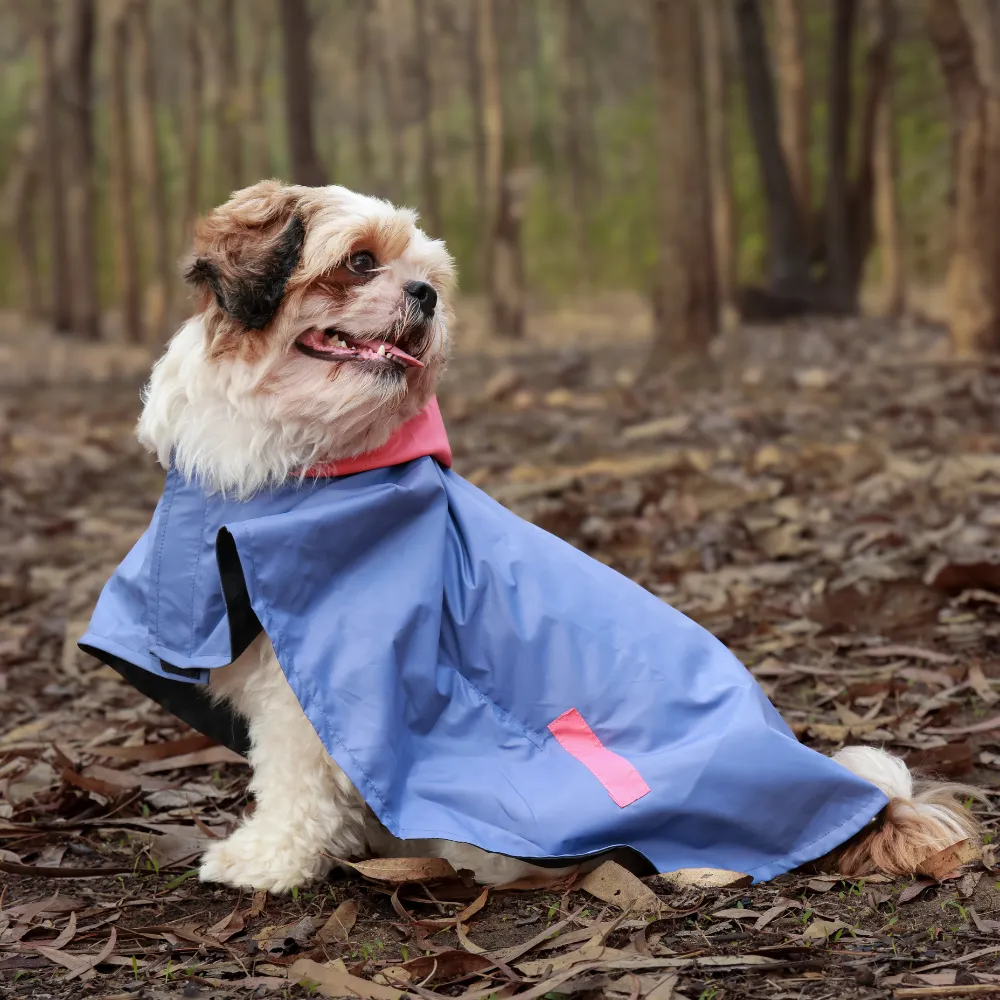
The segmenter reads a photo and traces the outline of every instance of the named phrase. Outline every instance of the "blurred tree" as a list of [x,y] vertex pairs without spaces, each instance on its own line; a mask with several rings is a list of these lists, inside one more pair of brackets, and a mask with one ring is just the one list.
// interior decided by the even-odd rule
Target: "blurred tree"
[[851,57],[857,0],[833,0],[832,48],[827,111],[827,159],[826,226],[827,304],[837,313],[849,313],[856,310],[857,283],[853,272],[857,262],[851,238],[849,164],[849,142],[851,119]]
[[779,108],[781,145],[786,159],[801,219],[807,223],[811,213],[810,121],[811,115],[811,104],[806,75],[806,35],[803,0],[774,0],[775,28],[775,59]]
[[814,297],[803,224],[789,168],[782,150],[773,85],[762,19],[757,0],[735,0],[736,20],[749,119],[763,184],[767,223],[770,293],[778,300],[777,311],[801,311]]
[[414,64],[415,72],[414,87],[420,123],[420,151],[421,205],[424,227],[433,237],[440,238],[442,234],[439,191],[437,153],[433,120],[434,97],[432,67],[432,40],[434,33],[429,0],[413,0],[414,12]]
[[946,280],[950,334],[954,350],[960,357],[1000,349],[1000,233],[997,222],[1000,217],[1000,0],[931,0],[928,12],[929,31],[940,58],[952,110],[955,189],[953,247]]
[[493,333],[519,339],[524,334],[525,308],[523,260],[521,248],[519,207],[522,202],[521,177],[508,170],[507,146],[495,0],[477,0],[477,25],[480,90],[484,139],[484,230],[485,284],[489,296]]
[[76,0],[68,9],[67,58],[63,91],[66,104],[66,140],[67,162],[72,165],[67,177],[67,209],[73,265],[74,293],[72,305],[74,329],[78,335],[90,340],[100,339],[100,312],[95,221],[94,151],[93,122],[93,57],[96,31],[95,0]]
[[326,185],[326,174],[316,149],[312,116],[313,106],[312,66],[309,42],[311,29],[306,0],[280,0],[279,7],[281,13],[284,57],[285,97],[285,116],[287,124],[291,164],[291,179],[293,183],[317,186]]
[[591,159],[590,118],[593,108],[588,108],[584,67],[587,14],[583,0],[562,0],[559,4],[560,28],[558,55],[558,77],[560,86],[563,133],[563,159],[569,179],[570,210],[580,275],[589,286],[592,279],[593,262],[590,250],[589,223],[592,203],[590,178],[593,172]]
[[353,122],[357,161],[361,190],[370,193],[382,193],[384,185],[379,179],[381,175],[377,170],[372,140],[372,96],[374,76],[372,53],[372,6],[370,0],[358,0],[356,7],[354,33],[354,66],[355,82]]
[[40,116],[41,94],[36,91],[25,123],[17,135],[0,201],[0,221],[3,231],[10,232],[15,243],[22,312],[33,319],[40,320],[46,317],[38,265],[36,218],[40,178],[39,162],[41,151]]
[[884,315],[895,318],[901,315],[905,306],[905,286],[902,237],[897,190],[898,150],[893,102],[893,48],[897,32],[898,15],[895,0],[871,0],[868,11],[871,39],[868,52],[868,81],[882,80],[881,86],[871,86],[877,92],[869,99],[875,102],[871,161],[874,193],[874,225],[878,242],[881,274],[881,305]]
[[718,315],[710,206],[710,181],[705,165],[708,158],[702,67],[702,44],[699,27],[699,0],[651,0],[657,117],[659,246],[658,274],[656,282],[657,324],[650,370],[662,369],[679,356],[704,356],[717,329]]
[[128,108],[128,61],[130,42],[129,0],[119,0],[111,14],[110,67],[110,197],[115,235],[116,264],[122,313],[123,338],[127,341],[140,344],[144,340],[138,262],[139,257],[134,204],[134,181]]
[[474,173],[476,197],[477,219],[479,228],[480,266],[484,276],[488,268],[486,242],[484,238],[487,200],[487,141],[479,47],[479,23],[480,15],[478,2],[467,4],[467,59],[468,85],[472,101]]
[[241,97],[239,79],[239,69],[236,0],[221,0],[220,9],[219,97],[217,107],[219,117],[218,123],[219,160],[225,197],[244,186],[243,165]]
[[183,164],[184,178],[182,212],[182,232],[181,241],[186,249],[192,239],[193,227],[200,208],[200,187],[202,167],[201,143],[203,118],[204,88],[204,68],[202,44],[202,19],[201,0],[186,0],[184,31],[188,89],[187,100],[187,111],[183,129]]
[[403,111],[403,69],[401,65],[400,39],[407,35],[407,28],[400,23],[405,14],[404,10],[392,0],[376,0],[377,43],[376,48],[378,74],[383,102],[383,112],[387,135],[389,175],[387,193],[391,200],[399,202],[406,198],[405,117]]
[[251,22],[253,26],[251,52],[244,88],[246,92],[245,106],[247,115],[247,136],[249,144],[248,180],[253,182],[270,177],[272,173],[270,144],[268,134],[265,92],[274,21],[274,6],[272,0],[257,0],[251,11]]
[[713,245],[716,265],[716,285],[721,329],[728,331],[735,329],[739,320],[736,302],[736,261],[738,238],[730,168],[731,159],[728,130],[729,92],[728,56],[726,41],[729,7],[723,0],[701,0],[700,10],[705,92],[705,116],[710,183]]
[[145,330],[155,343],[165,335],[170,299],[174,278],[170,248],[170,235],[157,118],[156,72],[154,62],[149,0],[131,0],[131,9],[134,20],[134,55],[138,79],[136,110],[136,125],[140,169],[147,208],[142,215],[145,231],[144,244],[152,253],[151,272],[146,289]]
[[41,74],[42,102],[41,112],[42,130],[42,170],[48,194],[48,216],[50,227],[51,284],[52,291],[51,322],[56,331],[66,333],[73,329],[73,289],[70,265],[66,190],[63,155],[63,110],[60,90],[59,69],[56,56],[57,28],[53,0],[41,0],[34,4],[33,13]]

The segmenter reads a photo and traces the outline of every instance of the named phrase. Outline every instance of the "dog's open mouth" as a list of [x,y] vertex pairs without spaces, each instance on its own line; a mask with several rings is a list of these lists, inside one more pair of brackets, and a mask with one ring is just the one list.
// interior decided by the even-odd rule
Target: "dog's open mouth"
[[333,362],[361,360],[407,367],[424,368],[423,363],[394,344],[380,339],[364,339],[350,336],[333,328],[322,329],[314,328],[307,331],[296,340],[296,349],[309,356]]

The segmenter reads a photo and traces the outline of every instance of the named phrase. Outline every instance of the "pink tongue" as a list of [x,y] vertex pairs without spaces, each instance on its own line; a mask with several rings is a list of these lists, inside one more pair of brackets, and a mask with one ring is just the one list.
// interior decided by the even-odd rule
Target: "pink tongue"
[[324,331],[315,328],[299,339],[303,345],[317,351],[346,359],[355,358],[361,349],[377,355],[380,347],[384,347],[386,355],[391,356],[408,366],[420,368],[424,367],[423,363],[396,346],[380,340],[367,341],[350,338],[340,333],[340,338],[344,340],[346,346],[342,347],[335,345],[331,339],[326,337]]
[[364,341],[351,339],[349,342],[353,348],[360,349],[365,349],[377,353],[380,347],[384,347],[386,355],[389,355],[401,361],[406,365],[414,367],[423,368],[423,363],[399,348],[384,341]]

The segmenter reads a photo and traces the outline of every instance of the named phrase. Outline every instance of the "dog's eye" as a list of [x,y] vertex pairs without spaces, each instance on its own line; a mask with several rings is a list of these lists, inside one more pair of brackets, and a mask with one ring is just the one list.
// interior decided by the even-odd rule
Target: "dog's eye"
[[376,269],[377,263],[373,255],[367,251],[360,251],[351,255],[348,262],[348,266],[351,271],[357,274],[366,274]]

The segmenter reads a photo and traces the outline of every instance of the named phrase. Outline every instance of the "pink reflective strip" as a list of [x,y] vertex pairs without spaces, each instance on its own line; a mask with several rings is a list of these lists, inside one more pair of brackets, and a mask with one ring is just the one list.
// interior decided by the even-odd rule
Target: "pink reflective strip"
[[583,764],[601,783],[618,806],[624,808],[650,792],[649,787],[634,766],[624,758],[605,747],[577,710],[573,707],[549,724],[548,729],[564,749]]

